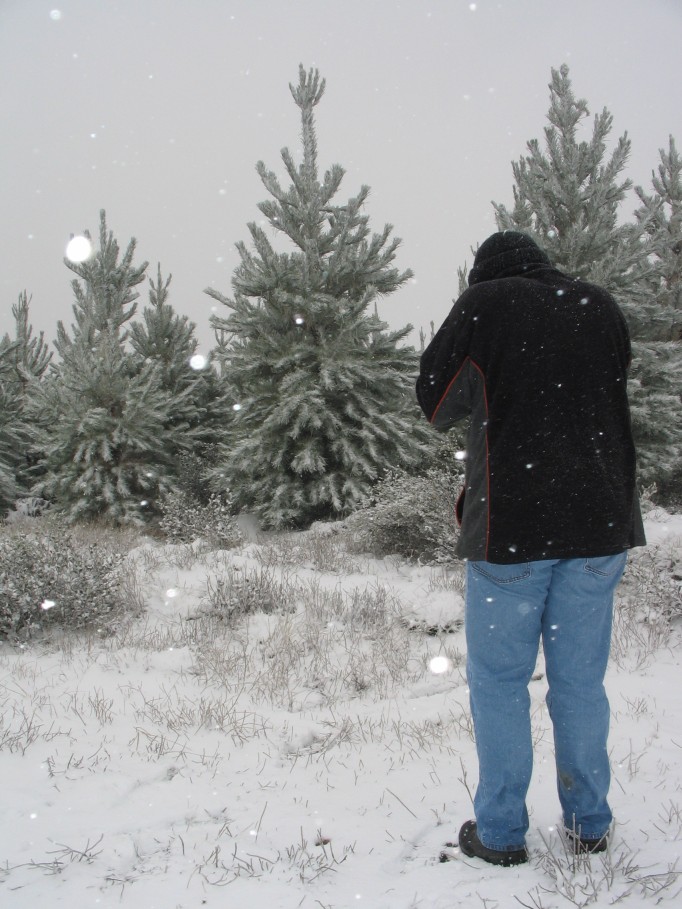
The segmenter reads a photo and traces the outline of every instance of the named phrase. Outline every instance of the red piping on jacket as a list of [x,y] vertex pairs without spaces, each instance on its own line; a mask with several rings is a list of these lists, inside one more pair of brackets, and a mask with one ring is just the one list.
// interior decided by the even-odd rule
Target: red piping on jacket
[[468,362],[477,370],[483,381],[483,391],[486,419],[486,430],[485,434],[486,450],[486,477],[487,499],[486,530],[486,561],[488,560],[488,556],[490,536],[490,521],[491,509],[489,456],[488,433],[487,424],[489,417],[489,410],[488,405],[485,374],[480,366],[469,356],[464,360],[462,365],[448,385],[436,407],[429,422],[433,424],[435,420],[437,413],[455,382]]

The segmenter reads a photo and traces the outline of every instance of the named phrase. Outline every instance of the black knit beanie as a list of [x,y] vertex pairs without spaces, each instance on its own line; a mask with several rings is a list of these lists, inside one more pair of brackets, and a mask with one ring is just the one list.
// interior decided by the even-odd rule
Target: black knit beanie
[[551,265],[550,260],[546,254],[529,235],[511,230],[505,230],[492,235],[481,244],[475,256],[474,264],[468,276],[469,285],[514,274],[522,273],[525,269],[534,265]]

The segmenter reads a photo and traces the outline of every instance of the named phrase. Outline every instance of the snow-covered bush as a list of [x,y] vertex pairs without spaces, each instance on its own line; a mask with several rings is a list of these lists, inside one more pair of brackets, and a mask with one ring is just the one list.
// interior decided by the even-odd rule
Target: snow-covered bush
[[623,583],[624,599],[630,598],[637,606],[643,621],[650,623],[661,623],[667,628],[675,621],[682,619],[682,549],[678,543],[666,545],[660,544],[633,551],[630,555]]
[[265,539],[254,553],[257,560],[266,567],[279,566],[310,568],[317,571],[340,574],[352,574],[361,572],[360,564],[356,556],[347,552],[347,535],[343,522],[315,523],[308,531],[278,535]]
[[455,516],[455,505],[461,482],[461,476],[457,467],[437,465],[430,468],[422,475],[414,475],[398,470],[390,472],[375,486],[362,507],[344,522],[355,538],[355,546],[379,556],[397,554],[431,563],[446,563],[455,560],[454,552],[458,531]]
[[25,523],[20,530],[9,529],[0,535],[0,638],[10,639],[27,638],[49,625],[57,624],[70,629],[94,627],[105,630],[124,609],[125,598],[121,589],[124,555],[114,552],[100,541],[81,542],[70,530],[60,526],[42,525],[39,530],[27,530]]
[[673,630],[682,620],[682,542],[677,538],[664,543],[654,543],[645,548],[635,549],[630,553],[624,576],[617,594],[611,650],[612,657],[619,666],[628,665],[646,666],[655,658],[659,649],[669,641]]
[[232,512],[231,501],[227,495],[212,494],[205,505],[183,490],[167,495],[162,501],[160,507],[162,515],[159,525],[162,532],[170,542],[176,543],[191,542],[200,538],[221,549],[232,548],[241,542],[241,533]]
[[12,523],[23,520],[27,518],[38,518],[45,514],[50,508],[50,502],[40,497],[34,496],[17,499],[14,503],[13,510],[8,513],[6,519],[7,523]]
[[207,582],[207,598],[208,612],[225,622],[232,623],[247,615],[257,613],[269,614],[281,611],[292,611],[292,591],[286,579],[265,568],[250,572],[229,568],[220,576]]

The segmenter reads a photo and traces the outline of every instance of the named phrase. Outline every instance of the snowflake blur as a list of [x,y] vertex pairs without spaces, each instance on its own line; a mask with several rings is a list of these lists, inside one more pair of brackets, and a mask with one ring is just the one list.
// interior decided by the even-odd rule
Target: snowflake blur
[[71,261],[75,263],[80,263],[85,261],[92,255],[93,249],[91,241],[87,237],[80,235],[72,237],[66,247],[66,257]]
[[202,354],[195,354],[190,358],[189,363],[190,366],[193,370],[198,371],[202,370],[206,367],[207,363],[207,358]]
[[443,674],[451,670],[452,666],[452,663],[450,659],[444,656],[438,656],[431,659],[429,663],[429,668],[431,672],[437,675]]

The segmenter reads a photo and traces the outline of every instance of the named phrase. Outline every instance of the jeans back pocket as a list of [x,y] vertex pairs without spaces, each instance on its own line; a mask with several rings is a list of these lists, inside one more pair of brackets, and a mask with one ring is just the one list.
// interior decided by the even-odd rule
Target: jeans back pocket
[[529,562],[506,564],[491,563],[486,561],[470,561],[469,564],[473,570],[477,572],[493,582],[500,584],[510,584],[524,580],[530,577],[531,573],[531,566]]

